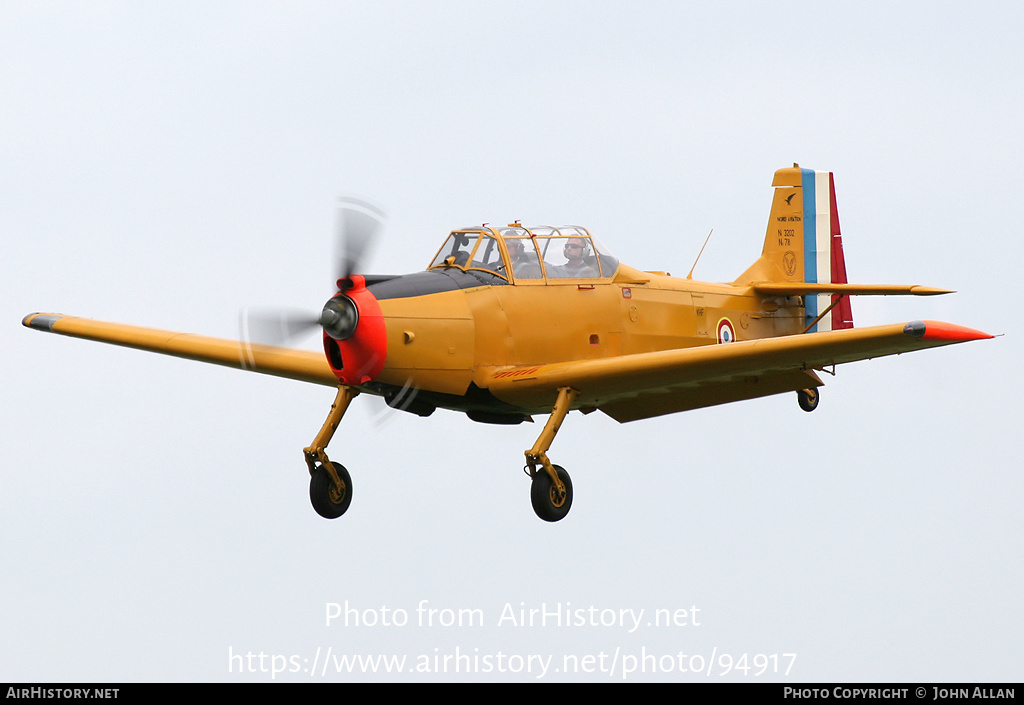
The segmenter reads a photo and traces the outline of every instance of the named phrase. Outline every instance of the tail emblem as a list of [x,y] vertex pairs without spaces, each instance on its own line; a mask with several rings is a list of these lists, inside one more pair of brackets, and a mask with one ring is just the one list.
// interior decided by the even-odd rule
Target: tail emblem
[[797,270],[796,254],[792,251],[788,251],[784,254],[783,263],[784,261],[784,266],[787,276],[794,276]]

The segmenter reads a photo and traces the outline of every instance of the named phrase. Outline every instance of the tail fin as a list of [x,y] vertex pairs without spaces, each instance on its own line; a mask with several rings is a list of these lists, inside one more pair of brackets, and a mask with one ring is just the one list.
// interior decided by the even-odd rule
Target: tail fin
[[[775,171],[773,182],[775,190],[762,256],[735,282],[744,284],[762,282],[779,282],[821,284],[848,283],[837,211],[833,176],[831,172],[802,169],[795,163],[793,167]],[[849,296],[845,296],[810,331],[823,331],[854,327]],[[839,294],[808,294],[804,301],[807,321],[811,322],[838,299]]]

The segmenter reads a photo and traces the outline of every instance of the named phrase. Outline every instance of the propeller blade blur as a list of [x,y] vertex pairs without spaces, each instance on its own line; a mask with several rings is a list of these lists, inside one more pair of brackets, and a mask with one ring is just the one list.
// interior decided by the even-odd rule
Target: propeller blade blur
[[346,278],[353,274],[361,273],[361,269],[370,250],[381,230],[386,216],[383,210],[371,203],[357,199],[344,197],[338,201],[336,244],[339,265],[337,279]]
[[248,310],[240,313],[240,336],[243,341],[262,345],[279,346],[298,337],[312,332],[320,326],[318,317],[308,312],[293,310]]

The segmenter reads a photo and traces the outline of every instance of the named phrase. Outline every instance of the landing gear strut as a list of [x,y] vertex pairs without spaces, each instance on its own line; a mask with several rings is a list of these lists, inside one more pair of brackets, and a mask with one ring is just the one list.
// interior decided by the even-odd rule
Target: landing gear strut
[[539,437],[532,448],[525,452],[528,472],[532,479],[531,500],[535,512],[541,519],[551,522],[558,521],[566,516],[571,506],[573,494],[571,479],[564,468],[552,464],[546,454],[562,422],[579,392],[568,387],[559,388],[557,399],[553,411]]
[[325,450],[340,422],[352,399],[359,394],[359,391],[346,385],[339,385],[337,395],[327,419],[311,445],[303,450],[304,455],[310,474],[310,497],[314,510],[322,517],[332,519],[341,516],[350,506],[352,495],[352,485],[351,478],[346,468],[329,460]]

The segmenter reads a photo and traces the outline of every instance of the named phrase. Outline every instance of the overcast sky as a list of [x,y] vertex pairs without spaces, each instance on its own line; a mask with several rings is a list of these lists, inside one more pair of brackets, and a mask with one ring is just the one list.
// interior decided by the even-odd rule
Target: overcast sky
[[[1019,339],[1015,332],[1021,241],[1024,10],[1019,3],[357,2],[0,2],[0,342],[0,536],[0,681],[698,680],[705,681],[1020,681],[1024,594]],[[933,317],[1006,335],[997,339],[839,367],[812,415],[787,395],[621,425],[600,414],[569,415],[549,455],[573,475],[575,504],[565,521],[547,525],[532,513],[522,459],[542,425],[491,427],[443,410],[426,419],[389,411],[378,398],[356,399],[328,451],[353,474],[353,505],[345,517],[329,522],[312,512],[303,454],[330,409],[330,389],[39,333],[20,326],[23,315],[42,310],[233,338],[244,307],[319,308],[332,291],[330,233],[336,196],[356,193],[386,207],[389,228],[368,269],[396,274],[423,269],[451,228],[480,223],[583,224],[629,265],[686,275],[709,229],[715,230],[694,277],[731,282],[759,255],[767,222],[773,171],[793,164],[834,172],[849,276],[856,283],[919,284],[957,289],[952,297],[854,300],[857,326]],[[346,672],[338,658],[399,657],[398,672]],[[580,623],[520,623],[519,609],[571,613]],[[364,622],[326,621],[331,606],[347,604]]]

